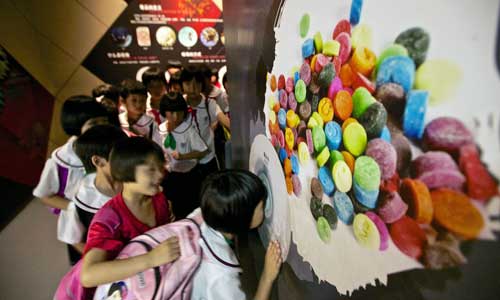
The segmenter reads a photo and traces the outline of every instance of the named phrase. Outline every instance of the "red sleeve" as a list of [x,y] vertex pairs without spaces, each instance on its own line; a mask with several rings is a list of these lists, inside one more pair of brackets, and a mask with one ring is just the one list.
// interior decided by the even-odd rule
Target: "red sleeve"
[[113,209],[106,207],[97,212],[88,230],[88,235],[84,253],[86,253],[93,248],[101,249],[107,251],[110,257],[111,258],[115,258],[125,245],[120,229],[121,223],[117,214]]

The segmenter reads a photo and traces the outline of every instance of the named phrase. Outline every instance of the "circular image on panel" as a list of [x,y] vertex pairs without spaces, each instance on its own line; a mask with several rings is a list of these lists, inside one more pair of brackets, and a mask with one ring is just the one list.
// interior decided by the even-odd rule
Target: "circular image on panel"
[[160,46],[165,47],[171,47],[175,44],[176,40],[176,34],[174,30],[170,27],[166,26],[160,26],[156,32],[156,40]]
[[129,32],[127,28],[123,27],[116,27],[111,30],[111,37],[114,43],[119,47],[123,49],[129,47],[132,41],[132,36]]
[[197,35],[196,31],[192,27],[186,26],[182,28],[181,28],[179,32],[179,42],[184,46],[188,48],[192,47],[196,44],[197,40]]
[[216,45],[219,39],[219,35],[215,28],[211,27],[207,27],[202,30],[202,31],[200,35],[200,39],[203,45],[209,48],[210,48]]
[[221,32],[220,36],[221,35],[220,39],[222,44],[225,45],[225,37],[224,32]]

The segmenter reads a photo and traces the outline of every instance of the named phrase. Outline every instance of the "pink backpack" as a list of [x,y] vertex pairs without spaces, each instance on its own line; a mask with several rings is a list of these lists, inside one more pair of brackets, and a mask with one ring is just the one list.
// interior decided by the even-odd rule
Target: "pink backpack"
[[[192,279],[202,260],[202,250],[199,244],[199,240],[201,236],[199,224],[203,222],[201,215],[191,219],[185,219],[155,228],[131,240],[118,255],[117,259],[122,259],[147,253],[162,242],[171,237],[178,236],[181,250],[181,257],[172,263],[143,271],[130,278],[109,284],[99,286],[95,291],[94,300],[120,299],[125,300],[149,300],[170,299],[175,300],[190,299],[192,288]],[[82,259],[62,279],[53,300],[83,300],[92,299],[91,290],[83,288],[79,281]]]

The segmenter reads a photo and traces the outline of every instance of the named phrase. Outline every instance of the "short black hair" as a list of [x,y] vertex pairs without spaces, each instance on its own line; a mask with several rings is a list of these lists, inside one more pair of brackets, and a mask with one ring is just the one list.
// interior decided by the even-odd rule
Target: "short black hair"
[[110,153],[110,164],[112,177],[119,182],[135,182],[135,170],[137,166],[145,163],[149,157],[154,156],[160,163],[165,164],[165,159],[164,154],[160,146],[154,142],[146,138],[137,136],[117,141]]
[[142,81],[143,85],[147,88],[150,83],[154,81],[159,81],[164,85],[166,86],[167,84],[165,76],[165,73],[157,67],[149,67],[142,75]]
[[127,136],[121,128],[109,124],[107,125],[96,125],[86,131],[80,136],[78,138],[75,143],[75,152],[83,163],[86,173],[91,173],[97,171],[92,161],[92,156],[96,155],[109,160],[109,156],[112,148],[117,141],[127,138]]
[[167,63],[166,67],[167,69],[172,68],[176,68],[181,69],[183,67],[181,62],[179,60],[175,60],[170,59],[166,61],[168,62]]
[[120,89],[117,86],[109,84],[101,84],[93,89],[92,91],[92,95],[94,98],[103,97],[110,99],[113,103],[118,104],[119,100],[120,93]]
[[172,85],[178,83],[176,84],[181,84],[181,82],[180,80],[182,71],[178,71],[171,75],[168,85],[169,83],[170,87]]
[[69,98],[64,102],[61,110],[61,114],[60,118],[62,127],[65,133],[70,136],[77,136],[81,135],[81,130],[84,124],[90,119],[101,117],[108,117],[108,113],[106,109],[92,97],[85,95],[77,95]]
[[204,80],[204,76],[201,71],[200,68],[191,65],[186,67],[182,69],[180,77],[180,83],[186,82],[190,82],[193,78],[198,82],[203,84]]
[[120,89],[120,95],[124,101],[132,94],[136,94],[140,95],[147,96],[147,90],[144,85],[140,82],[135,80],[127,79],[123,81],[122,81]]
[[202,216],[205,222],[214,229],[225,233],[240,234],[248,231],[252,220],[255,209],[261,201],[266,201],[268,193],[266,187],[256,175],[246,170],[228,170],[218,171],[208,176],[203,183],[200,194]]
[[188,110],[188,106],[187,103],[181,94],[176,92],[170,92],[168,93],[163,95],[160,101],[159,110],[161,114],[164,118],[167,111],[181,111],[185,113],[186,116]]

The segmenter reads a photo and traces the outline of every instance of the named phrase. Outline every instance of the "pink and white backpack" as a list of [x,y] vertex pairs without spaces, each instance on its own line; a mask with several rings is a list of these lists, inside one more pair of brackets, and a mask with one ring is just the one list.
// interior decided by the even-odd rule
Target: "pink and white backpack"
[[152,300],[167,299],[178,300],[191,298],[192,284],[192,279],[202,260],[202,250],[199,244],[200,234],[199,224],[191,219],[186,219],[161,226],[151,230],[131,240],[127,246],[121,251],[117,259],[123,259],[147,253],[162,242],[173,236],[178,236],[181,252],[181,257],[172,263],[150,269],[139,273],[132,277],[121,281],[99,286],[96,291],[94,296],[94,300],[106,300],[110,299],[133,300]]

